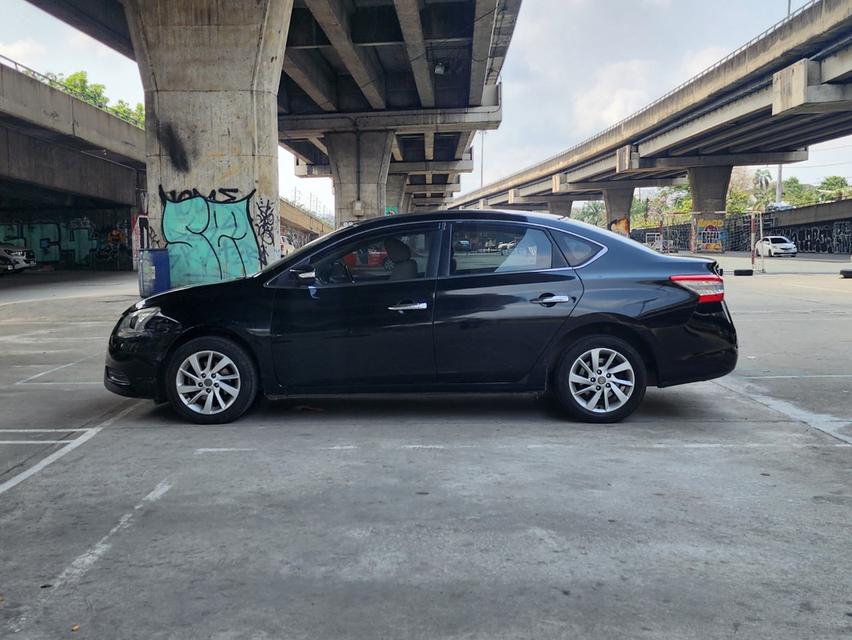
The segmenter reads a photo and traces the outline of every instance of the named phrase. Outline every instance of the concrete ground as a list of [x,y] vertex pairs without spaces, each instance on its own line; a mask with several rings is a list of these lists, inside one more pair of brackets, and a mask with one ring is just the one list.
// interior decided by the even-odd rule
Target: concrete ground
[[741,338],[741,362],[735,374],[718,381],[649,392],[641,411],[624,423],[605,427],[565,422],[545,403],[528,396],[346,398],[290,402],[262,402],[237,424],[208,427],[183,425],[164,407],[110,395],[100,385],[105,339],[118,313],[135,300],[133,276],[111,276],[77,285],[40,275],[10,290],[0,285],[0,638],[257,638],[538,638],[832,638],[852,634],[852,562],[849,551],[852,504],[852,280],[805,273],[726,279],[729,301]]

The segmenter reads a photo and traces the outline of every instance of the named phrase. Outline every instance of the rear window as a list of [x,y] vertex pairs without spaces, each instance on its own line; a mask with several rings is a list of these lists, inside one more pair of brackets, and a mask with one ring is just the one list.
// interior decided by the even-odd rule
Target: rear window
[[781,237],[773,237],[770,239],[772,244],[785,244],[790,242],[787,238]]
[[600,245],[571,234],[554,231],[554,236],[559,247],[562,251],[570,266],[574,267],[579,266],[587,262],[599,252],[603,249]]

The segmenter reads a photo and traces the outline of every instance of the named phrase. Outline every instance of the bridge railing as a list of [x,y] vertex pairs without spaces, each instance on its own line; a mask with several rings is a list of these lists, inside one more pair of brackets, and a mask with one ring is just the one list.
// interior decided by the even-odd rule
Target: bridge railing
[[0,54],[0,63],[20,73],[80,100],[96,108],[139,128],[144,129],[144,121],[130,114],[124,113],[108,105],[102,104],[97,100],[98,96],[93,93],[82,91],[54,77],[40,73],[20,63]]

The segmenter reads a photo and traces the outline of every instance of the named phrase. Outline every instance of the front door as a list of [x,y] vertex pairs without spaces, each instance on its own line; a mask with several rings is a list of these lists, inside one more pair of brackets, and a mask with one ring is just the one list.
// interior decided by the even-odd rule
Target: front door
[[482,222],[453,224],[449,264],[437,283],[435,321],[436,362],[439,382],[505,383],[521,381],[529,372],[570,315],[582,294],[582,284],[544,228],[516,224]]
[[315,278],[307,281],[296,277],[286,279],[276,291],[272,323],[272,342],[277,378],[288,392],[363,388],[378,389],[400,385],[433,382],[436,376],[432,327],[438,251],[440,236],[438,224],[399,227],[374,231],[306,259],[297,269],[313,271]]

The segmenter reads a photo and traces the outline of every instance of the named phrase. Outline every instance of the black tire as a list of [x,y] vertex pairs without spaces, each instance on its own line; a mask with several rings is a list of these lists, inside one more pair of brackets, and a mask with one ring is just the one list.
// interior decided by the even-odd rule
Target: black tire
[[[644,360],[633,346],[621,338],[600,334],[586,337],[565,349],[556,372],[553,390],[561,406],[570,417],[579,421],[591,423],[614,423],[626,418],[634,412],[644,397],[647,384],[647,370]],[[598,413],[583,406],[574,398],[569,385],[569,377],[574,364],[584,353],[597,348],[609,349],[620,353],[630,364],[634,372],[633,390],[626,402],[616,409],[607,413]]]
[[[198,424],[221,424],[231,422],[239,418],[255,401],[258,391],[258,375],[251,357],[243,348],[231,340],[217,336],[208,336],[193,339],[177,348],[172,355],[166,370],[165,385],[166,395],[173,410],[185,419]],[[204,351],[212,351],[224,355],[231,360],[237,371],[240,383],[238,393],[230,406],[218,413],[204,414],[192,409],[183,402],[177,390],[177,381],[178,369],[183,362],[193,354]]]

